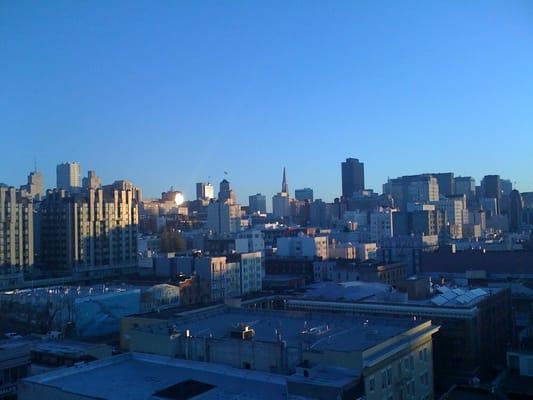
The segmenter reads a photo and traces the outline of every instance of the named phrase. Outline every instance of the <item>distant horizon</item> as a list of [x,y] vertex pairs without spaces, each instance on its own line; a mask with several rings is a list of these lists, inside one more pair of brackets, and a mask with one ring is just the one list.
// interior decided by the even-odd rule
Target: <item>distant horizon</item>
[[291,196],[298,187],[312,187],[316,197],[330,202],[341,193],[340,163],[349,156],[365,162],[366,186],[380,193],[387,178],[433,171],[449,171],[462,176],[473,176],[478,184],[482,176],[495,173],[514,182],[520,191],[532,191],[533,105],[533,3],[508,1],[430,2],[269,1],[265,3],[218,1],[159,3],[141,0],[128,3],[19,2],[7,1],[0,6],[0,128],[3,151],[0,160],[0,182],[17,186],[24,183],[35,159],[48,187],[55,184],[55,165],[66,159],[79,162],[84,172],[92,168],[105,182],[128,178],[141,187],[147,197],[155,197],[172,186],[184,192],[187,199],[195,198],[195,183],[209,180],[216,186],[226,176],[244,205],[249,195],[261,192],[269,198],[280,190],[282,170],[286,166]]

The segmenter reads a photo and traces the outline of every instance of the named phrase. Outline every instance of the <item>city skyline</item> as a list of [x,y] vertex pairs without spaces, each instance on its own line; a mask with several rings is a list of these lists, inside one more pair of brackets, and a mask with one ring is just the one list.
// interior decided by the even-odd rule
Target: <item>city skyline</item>
[[[143,185],[138,182],[134,177],[126,176],[128,177],[113,176],[102,180],[106,182],[112,182],[117,180],[126,179],[132,182],[142,190],[143,198],[160,198],[163,193],[169,190],[178,190],[184,195],[184,201],[191,201],[197,199],[197,185],[203,183],[210,183],[213,187],[218,188],[219,183],[224,180],[228,180],[237,197],[238,204],[244,205],[248,204],[248,197],[258,194],[264,195],[269,199],[274,195],[279,192],[280,182],[283,184],[285,177],[290,189],[288,193],[290,198],[295,198],[295,191],[309,188],[313,190],[315,199],[320,199],[327,202],[331,202],[336,198],[342,198],[342,170],[341,165],[346,160],[342,160],[337,164],[338,180],[337,193],[334,193],[331,198],[320,196],[321,191],[313,187],[291,183],[290,172],[283,166],[278,173],[278,189],[271,192],[267,192],[263,189],[253,193],[240,192],[235,188],[242,185],[242,183],[236,182],[231,179],[227,171],[223,171],[219,180],[207,179],[194,182],[191,187],[186,188],[172,184],[166,186],[153,193],[146,191]],[[85,167],[80,163],[76,161],[58,163],[54,169],[54,173],[50,177],[44,173],[40,168],[29,170],[22,181],[14,183],[0,180],[0,184],[4,184],[11,187],[17,187],[25,185],[28,178],[28,174],[32,172],[39,172],[43,174],[44,178],[44,190],[53,189],[59,189],[56,183],[57,177],[57,168],[66,163],[72,163],[78,166],[80,173],[79,181],[86,179],[89,172],[94,174],[96,172],[100,178],[99,172],[92,166]],[[483,178],[487,176],[498,175],[501,179],[508,180],[513,184],[513,189],[517,189],[520,192],[531,192],[532,190],[521,190],[516,181],[512,177],[508,177],[497,174],[486,174],[482,176],[460,175],[453,171],[437,171],[425,170],[403,175],[391,175],[379,185],[378,189],[367,187],[364,190],[372,190],[376,193],[383,194],[383,185],[390,179],[400,178],[404,176],[427,174],[436,174],[444,172],[455,174],[455,178],[461,177],[468,178],[474,178],[476,186],[480,186]],[[267,203],[267,208],[272,212],[270,200]],[[360,162],[366,165],[365,160],[359,159]],[[365,181],[367,172],[365,168],[364,175]],[[349,159],[353,157],[346,157]]]
[[533,124],[527,106],[533,99],[533,82],[528,78],[533,62],[530,50],[532,5],[510,2],[456,4],[422,3],[377,5],[363,2],[300,7],[298,3],[271,3],[255,7],[230,4],[196,3],[157,7],[142,3],[105,7],[67,4],[32,7],[5,2],[0,13],[2,63],[0,67],[0,128],[7,151],[0,161],[1,181],[14,185],[23,184],[35,158],[48,186],[53,181],[55,165],[64,160],[76,160],[85,168],[94,169],[106,182],[122,176],[131,179],[152,197],[171,186],[182,189],[190,199],[194,196],[194,183],[209,180],[216,184],[227,175],[241,200],[259,191],[269,196],[279,191],[279,171],[285,165],[291,188],[312,187],[316,197],[330,201],[341,193],[338,164],[347,157],[357,157],[365,163],[367,187],[379,191],[386,178],[435,171],[452,171],[457,175],[474,176],[478,182],[486,173],[511,178],[521,192],[533,190],[533,178],[529,175]]

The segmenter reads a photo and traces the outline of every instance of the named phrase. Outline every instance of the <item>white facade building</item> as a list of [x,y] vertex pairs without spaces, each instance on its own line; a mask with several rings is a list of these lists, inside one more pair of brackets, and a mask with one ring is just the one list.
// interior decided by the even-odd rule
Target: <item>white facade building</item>
[[385,238],[393,237],[393,212],[396,210],[386,209],[381,210],[372,212],[370,215],[370,237],[372,241],[376,241],[378,242]]
[[320,236],[312,237],[301,235],[297,237],[283,237],[277,239],[277,255],[284,257],[318,257],[326,260],[329,256],[328,240],[327,236]]

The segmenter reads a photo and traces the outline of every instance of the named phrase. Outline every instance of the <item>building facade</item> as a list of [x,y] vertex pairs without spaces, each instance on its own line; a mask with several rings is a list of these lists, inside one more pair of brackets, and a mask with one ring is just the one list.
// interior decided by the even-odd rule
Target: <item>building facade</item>
[[107,188],[86,191],[82,193],[71,194],[63,190],[48,191],[40,207],[41,264],[49,270],[70,270],[80,273],[94,273],[98,270],[116,273],[123,271],[135,270],[137,263],[137,245],[139,210],[136,190],[119,190]]
[[80,170],[81,170],[80,164],[75,162],[68,162],[57,165],[56,172],[56,179],[57,177],[56,187],[67,191],[74,192],[80,189],[82,185],[81,184]]

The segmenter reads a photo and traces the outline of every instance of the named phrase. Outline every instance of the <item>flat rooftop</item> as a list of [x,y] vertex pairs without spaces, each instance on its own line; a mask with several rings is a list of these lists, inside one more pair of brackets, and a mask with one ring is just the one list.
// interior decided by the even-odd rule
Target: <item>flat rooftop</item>
[[99,285],[83,286],[59,286],[43,287],[28,289],[17,289],[0,292],[0,299],[19,299],[23,300],[33,298],[41,299],[50,298],[81,298],[104,295],[115,294],[127,292],[140,292],[141,288],[136,286],[128,285],[113,285],[97,284]]
[[[128,399],[133,400],[180,398],[178,394],[185,392],[192,395],[182,398],[207,400],[240,399],[258,400],[287,399],[286,377],[262,372],[232,368],[227,366],[138,353],[129,353],[68,368],[64,368],[24,379],[20,384],[19,393],[24,399],[24,391],[36,395],[35,386],[42,386],[44,391],[48,388],[58,389],[71,395],[75,394],[92,398],[116,400]],[[302,400],[306,397],[298,397]]]
[[372,347],[386,340],[399,335],[423,322],[409,319],[388,319],[376,317],[366,318],[355,316],[342,316],[327,314],[257,310],[232,308],[224,307],[208,313],[198,313],[166,323],[140,327],[139,330],[168,336],[169,332],[184,333],[188,330],[193,337],[220,338],[230,338],[231,331],[239,326],[248,326],[254,330],[254,340],[268,342],[285,341],[288,346],[298,346],[303,343],[316,350],[361,351]]
[[[491,287],[485,287],[472,289],[465,287],[434,286],[432,294],[427,299],[414,300],[410,299],[399,303],[407,305],[432,306],[441,307],[469,308],[474,306],[491,296],[505,290],[505,288]],[[378,298],[380,297],[371,297],[373,298],[364,299],[363,302],[368,303],[379,303],[384,301]]]
[[306,290],[302,297],[304,299],[310,299],[330,301],[359,301],[376,295],[377,294],[391,291],[391,287],[388,285],[380,283],[356,281],[338,282],[323,282],[312,284],[306,287]]

